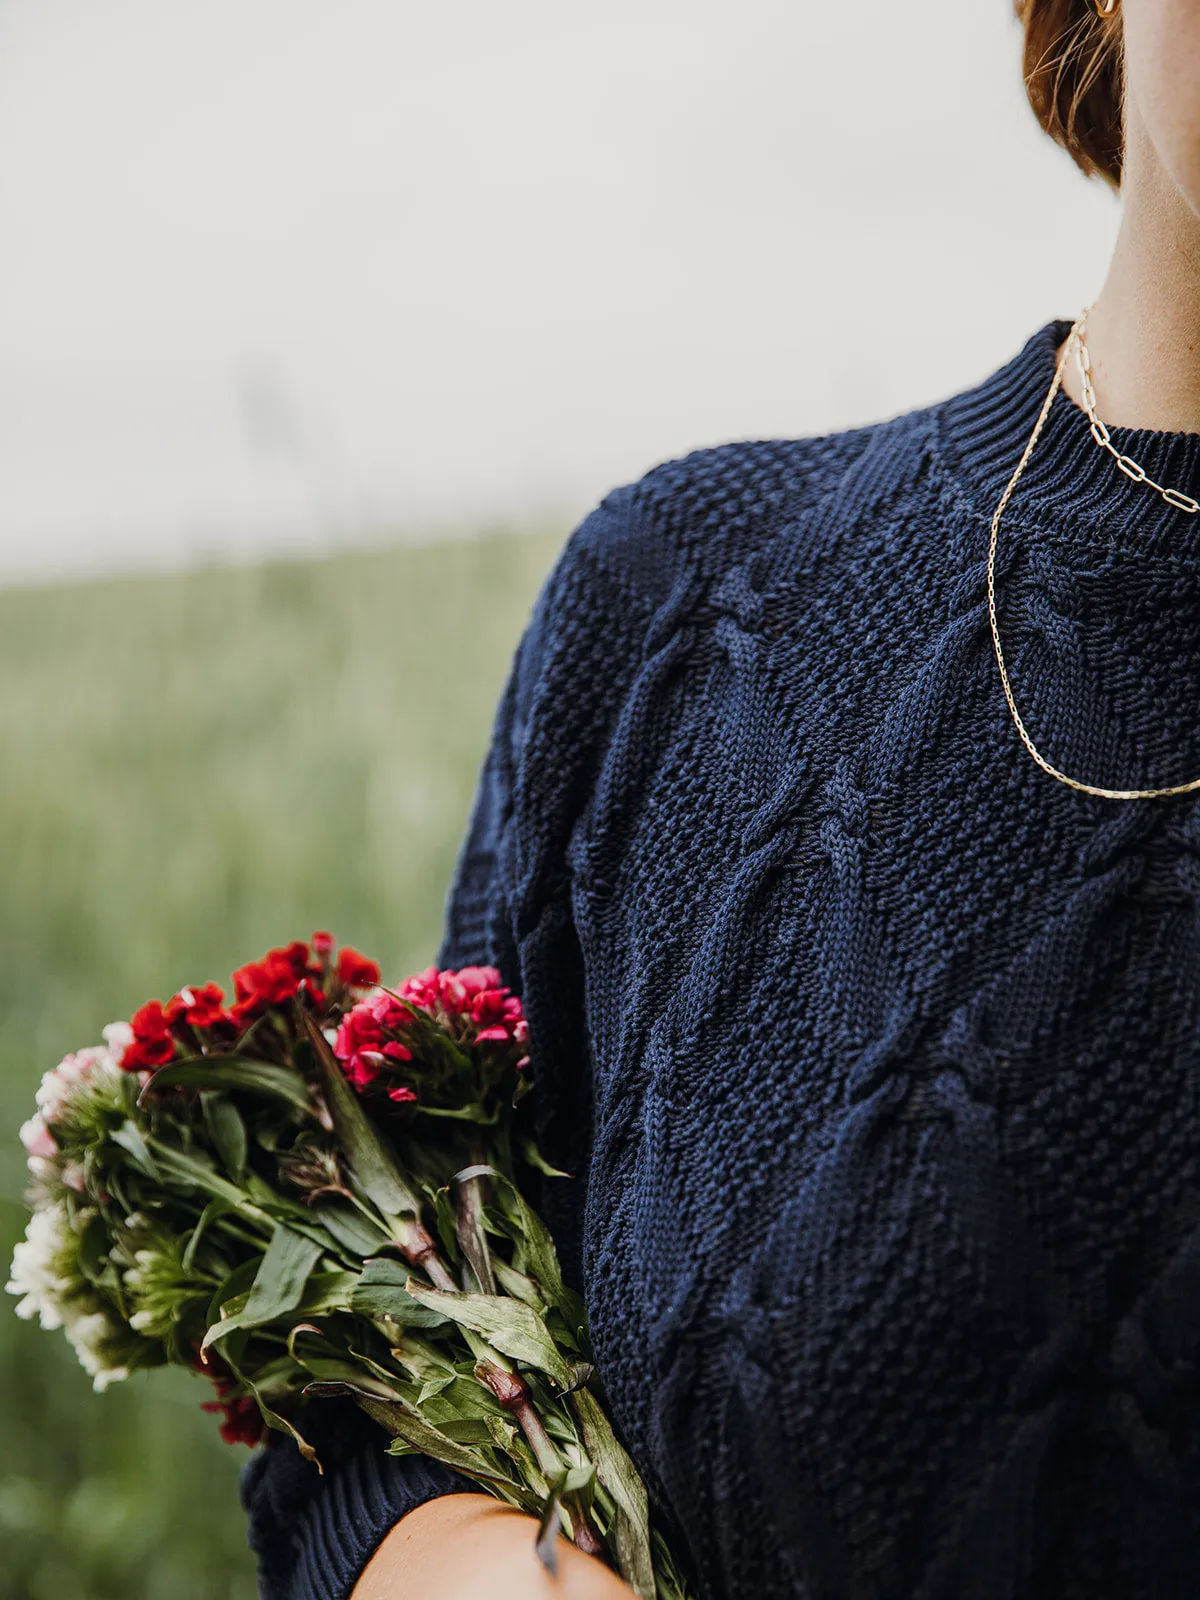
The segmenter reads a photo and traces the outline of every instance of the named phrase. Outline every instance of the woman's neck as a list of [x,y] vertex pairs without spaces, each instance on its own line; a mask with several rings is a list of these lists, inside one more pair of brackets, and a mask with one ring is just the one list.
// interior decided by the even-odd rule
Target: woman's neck
[[[1164,169],[1143,130],[1135,123],[1130,129],[1122,188],[1123,218],[1107,279],[1089,318],[1086,337],[1093,368],[1098,414],[1109,425],[1177,432],[1200,432],[1200,219]],[[1075,403],[1082,403],[1079,376],[1073,359],[1064,373],[1064,387]]]

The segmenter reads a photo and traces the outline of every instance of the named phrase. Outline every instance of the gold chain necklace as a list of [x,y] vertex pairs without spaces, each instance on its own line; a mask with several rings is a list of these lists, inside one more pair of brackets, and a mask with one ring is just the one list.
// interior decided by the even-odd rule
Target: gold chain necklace
[[1006,700],[1022,742],[1037,764],[1050,776],[1079,791],[1107,799],[1128,800],[1167,797],[1200,789],[1200,777],[1168,788],[1123,790],[1106,788],[1073,779],[1054,767],[1036,748],[1023,723],[1012,692],[998,630],[995,593],[994,562],[999,523],[1042,432],[1072,351],[1077,352],[1082,382],[1084,408],[1089,418],[1091,435],[1097,444],[1113,455],[1120,470],[1130,478],[1156,491],[1167,503],[1191,514],[1200,513],[1200,503],[1191,497],[1157,484],[1136,461],[1116,450],[1106,425],[1097,417],[1090,359],[1082,337],[1091,306],[1078,317],[1066,342],[1048,392],[1030,438],[992,518],[987,568],[988,606],[994,649]]

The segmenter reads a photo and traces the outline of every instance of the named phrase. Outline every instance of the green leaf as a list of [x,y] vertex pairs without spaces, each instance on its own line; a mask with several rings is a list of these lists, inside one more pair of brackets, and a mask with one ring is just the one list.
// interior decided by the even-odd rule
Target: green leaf
[[514,1447],[519,1433],[516,1425],[502,1417],[489,1417],[486,1421],[486,1431],[494,1445],[505,1453],[516,1458]]
[[100,1282],[107,1266],[110,1241],[108,1226],[103,1216],[97,1212],[86,1221],[77,1238],[77,1256],[80,1270],[89,1281],[95,1284]]
[[499,1109],[495,1105],[488,1110],[476,1103],[462,1107],[438,1107],[418,1102],[413,1108],[416,1113],[426,1117],[461,1121],[488,1126],[495,1125],[499,1119]]
[[483,1335],[495,1348],[511,1359],[524,1362],[544,1372],[564,1390],[571,1382],[570,1369],[555,1345],[542,1319],[531,1306],[506,1296],[491,1296],[426,1288],[410,1277],[407,1284],[408,1292],[423,1305],[442,1312],[461,1326]]
[[296,1197],[281,1194],[256,1172],[248,1170],[242,1183],[247,1197],[264,1211],[283,1220],[303,1219],[307,1224],[312,1216],[309,1208]]
[[159,1178],[159,1171],[141,1130],[132,1120],[127,1120],[109,1136],[112,1141],[126,1151],[140,1170],[152,1179]]
[[463,1255],[474,1275],[475,1283],[480,1291],[489,1295],[496,1294],[496,1284],[482,1214],[484,1200],[483,1187],[487,1167],[472,1168],[457,1173],[453,1181],[457,1183],[456,1216],[456,1238]]
[[158,1069],[142,1089],[139,1103],[144,1103],[159,1090],[175,1086],[265,1095],[280,1100],[310,1114],[314,1112],[311,1092],[301,1076],[290,1067],[237,1055],[212,1055],[186,1058]]
[[443,1325],[449,1320],[445,1314],[422,1305],[411,1296],[405,1286],[411,1274],[411,1269],[387,1258],[377,1258],[366,1263],[350,1294],[349,1301],[351,1310],[370,1317],[387,1317],[403,1327],[431,1328]]
[[561,1508],[566,1503],[568,1513],[574,1518],[584,1515],[590,1506],[595,1478],[595,1468],[590,1462],[582,1465],[564,1469],[549,1487],[535,1549],[541,1561],[552,1575],[557,1575],[556,1545],[558,1529],[561,1525]]
[[199,1245],[209,1225],[223,1215],[227,1214],[234,1208],[228,1200],[219,1197],[209,1200],[188,1238],[182,1260],[182,1267],[185,1272],[190,1271]]
[[506,1209],[515,1230],[518,1246],[516,1266],[539,1286],[547,1303],[557,1305],[565,1311],[574,1297],[565,1288],[553,1239],[539,1216],[527,1202],[517,1186],[502,1173],[492,1168],[492,1174],[500,1187]]
[[437,1419],[436,1426],[445,1436],[458,1443],[471,1444],[487,1444],[494,1441],[492,1423],[499,1419],[466,1418]]
[[[503,1475],[487,1468],[482,1459],[475,1451],[450,1439],[438,1429],[425,1422],[416,1409],[403,1402],[388,1402],[360,1399],[361,1408],[405,1443],[478,1481],[488,1484],[503,1484],[522,1495],[521,1504],[530,1499],[526,1490]],[[348,1392],[357,1393],[351,1386],[346,1386]]]
[[309,1276],[322,1252],[321,1247],[312,1240],[279,1225],[261,1261],[246,1303],[242,1310],[211,1325],[203,1338],[202,1349],[238,1329],[255,1327],[274,1320],[294,1310],[300,1302]]
[[285,1397],[296,1393],[298,1389],[306,1380],[306,1375],[292,1356],[282,1356],[255,1369],[254,1383],[259,1392],[268,1396]]
[[[392,1353],[397,1362],[418,1382],[425,1382],[429,1377],[453,1376],[456,1370],[452,1362],[430,1342],[411,1330],[406,1330],[400,1344]],[[483,1392],[478,1384],[471,1379],[471,1388]],[[434,1420],[441,1421],[441,1413],[434,1413]]]
[[295,1309],[297,1315],[308,1316],[323,1315],[350,1309],[351,1296],[358,1279],[358,1274],[346,1271],[331,1270],[312,1273],[300,1301]]
[[327,1106],[340,1144],[364,1193],[387,1215],[420,1217],[420,1199],[403,1176],[393,1155],[370,1122],[355,1091],[348,1082],[317,1023],[305,1012],[302,1019],[314,1053]]
[[213,1091],[205,1091],[200,1097],[204,1120],[211,1140],[229,1175],[236,1180],[242,1177],[245,1167],[248,1144],[245,1125],[235,1105],[223,1094]]
[[562,1527],[561,1508],[561,1491],[556,1487],[551,1489],[545,1501],[535,1542],[535,1552],[540,1562],[553,1579],[558,1577],[557,1540]]
[[498,1258],[492,1258],[492,1266],[495,1275],[505,1293],[528,1304],[540,1313],[545,1310],[545,1302],[538,1286],[532,1279],[519,1272]]
[[531,1138],[526,1138],[520,1141],[519,1148],[522,1157],[529,1166],[546,1176],[558,1178],[569,1178],[573,1175],[556,1168],[542,1156],[535,1143]]
[[613,1532],[621,1575],[641,1600],[655,1600],[656,1590],[650,1539],[648,1498],[645,1487],[632,1461],[617,1439],[601,1406],[588,1389],[584,1388],[571,1393],[569,1400],[581,1428],[586,1449],[599,1481],[612,1497],[616,1510]]
[[284,1432],[291,1436],[302,1456],[316,1466],[319,1474],[324,1475],[324,1469],[314,1449],[290,1421],[271,1407],[255,1382],[242,1373],[233,1361],[226,1354],[226,1360],[236,1376],[246,1387],[253,1396],[259,1408],[260,1413],[269,1426],[278,1431]]
[[231,1206],[243,1212],[254,1211],[241,1188],[220,1176],[208,1157],[182,1151],[152,1136],[147,1142],[160,1175],[183,1187],[200,1190],[229,1201]]
[[232,1302],[242,1295],[249,1292],[261,1263],[261,1256],[241,1262],[234,1268],[214,1293],[207,1312],[207,1320],[211,1323],[220,1319],[222,1307]]
[[367,1371],[386,1384],[390,1393],[398,1393],[406,1400],[412,1400],[412,1386],[408,1379],[397,1374],[389,1368],[384,1366],[363,1350],[348,1345],[347,1354],[365,1367]]
[[458,1259],[457,1214],[447,1188],[442,1187],[434,1191],[432,1197],[436,1231],[444,1252],[452,1263]]
[[[476,1379],[472,1370],[470,1375],[452,1374],[448,1387],[430,1395],[422,1408],[426,1420],[458,1437],[452,1430],[455,1423],[470,1420],[484,1422],[497,1418],[510,1418],[511,1414],[502,1408],[492,1393]],[[435,1373],[426,1378],[427,1382],[439,1375]]]
[[296,1355],[296,1359],[313,1377],[314,1381],[305,1385],[303,1394],[326,1398],[332,1385],[394,1403],[404,1403],[396,1388],[363,1369],[350,1360],[310,1352]]
[[568,1467],[556,1482],[571,1522],[571,1536],[577,1542],[591,1514],[595,1498],[596,1472],[593,1463],[586,1462],[579,1465]]
[[427,1380],[422,1386],[418,1393],[416,1403],[419,1408],[423,1407],[428,1400],[440,1393],[456,1381],[453,1375],[439,1378]]
[[363,1259],[375,1255],[388,1238],[386,1232],[350,1206],[336,1201],[323,1201],[312,1207],[310,1213],[330,1234],[337,1244],[354,1255]]
[[594,1484],[596,1473],[594,1464],[588,1462],[569,1468],[565,1471],[562,1481],[562,1494],[567,1495],[574,1494],[591,1489]]

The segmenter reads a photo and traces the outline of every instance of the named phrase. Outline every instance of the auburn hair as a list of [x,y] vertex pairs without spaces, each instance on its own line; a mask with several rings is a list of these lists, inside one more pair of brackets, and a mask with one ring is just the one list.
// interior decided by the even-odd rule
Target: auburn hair
[[1100,176],[1115,188],[1120,187],[1123,149],[1123,35],[1119,7],[1111,17],[1101,17],[1089,0],[1014,0],[1015,12],[1025,31],[1023,70],[1027,97],[1043,129],[1069,153],[1084,173]]

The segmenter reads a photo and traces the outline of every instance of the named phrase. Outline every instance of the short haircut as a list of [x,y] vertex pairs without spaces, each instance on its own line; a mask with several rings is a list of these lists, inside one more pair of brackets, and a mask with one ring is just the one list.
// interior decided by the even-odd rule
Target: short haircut
[[1025,30],[1023,69],[1027,96],[1041,126],[1088,175],[1099,175],[1115,188],[1120,187],[1123,150],[1123,35],[1119,6],[1109,18],[1100,16],[1090,0],[1014,0],[1015,11]]

